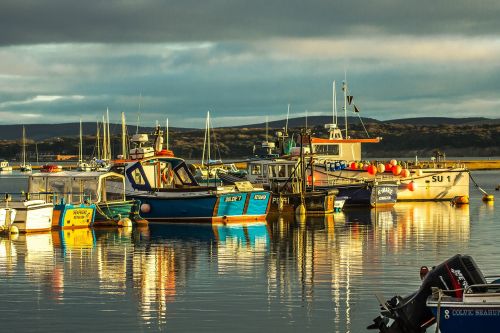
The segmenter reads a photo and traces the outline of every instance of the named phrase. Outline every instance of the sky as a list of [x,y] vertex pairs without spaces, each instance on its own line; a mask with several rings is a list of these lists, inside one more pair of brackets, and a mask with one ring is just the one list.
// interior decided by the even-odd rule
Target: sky
[[435,0],[407,1],[385,0],[265,0],[105,0],[1,0],[0,5],[0,124],[57,123],[98,120],[109,107],[111,121],[118,122],[121,112],[125,112],[128,124],[154,125],[156,121],[176,127],[204,127],[206,112],[210,111],[213,127],[241,125],[285,118],[290,103],[290,117],[332,114],[332,85],[336,82],[339,109],[341,113],[341,82],[346,79],[349,89],[362,116],[381,120],[417,117],[480,117],[500,118],[500,2],[496,0]]

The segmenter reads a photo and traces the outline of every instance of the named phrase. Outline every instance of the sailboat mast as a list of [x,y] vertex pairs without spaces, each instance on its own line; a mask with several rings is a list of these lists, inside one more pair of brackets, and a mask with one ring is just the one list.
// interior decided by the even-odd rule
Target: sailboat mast
[[288,123],[290,110],[290,104],[288,104],[287,116],[286,119],[285,130],[285,134],[287,134],[288,127]]
[[334,124],[337,125],[337,112],[336,95],[336,82],[334,79],[333,84],[333,92],[332,96],[333,100],[332,103],[333,121]]
[[99,160],[101,159],[101,155],[100,138],[100,127],[99,120],[97,120],[96,125],[97,125],[96,134],[96,141],[97,159]]
[[82,120],[80,117],[79,130],[79,137],[80,141],[79,148],[79,163],[80,165],[83,161],[83,150],[82,129]]
[[110,160],[111,160],[112,155],[111,148],[111,137],[109,125],[109,108],[107,108],[106,116],[107,118],[107,148],[108,154],[107,159]]
[[207,112],[207,123],[206,121],[207,127],[207,162],[209,163],[211,159],[210,152],[210,114],[208,110]]
[[167,117],[166,122],[166,149],[169,150],[169,120]]
[[122,157],[123,159],[127,159],[128,158],[128,154],[126,138],[126,121],[124,112],[121,113],[122,131]]
[[107,160],[107,146],[106,141],[107,143],[107,139],[106,122],[104,114],[102,118],[103,131],[103,135],[102,154],[102,158],[103,160]]
[[344,79],[343,84],[344,102],[345,123],[345,137],[347,140],[348,136],[348,132],[347,115],[347,83]]
[[25,166],[26,164],[26,153],[25,149],[26,145],[25,132],[25,127],[23,124],[23,132],[22,143],[23,149],[22,153],[23,163],[22,165]]

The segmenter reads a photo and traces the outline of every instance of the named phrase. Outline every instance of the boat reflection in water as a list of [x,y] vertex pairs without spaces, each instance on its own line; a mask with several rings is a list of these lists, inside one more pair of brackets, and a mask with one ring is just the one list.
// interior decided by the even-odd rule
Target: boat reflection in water
[[[193,331],[200,328],[205,331],[227,330],[232,327],[247,327],[249,331],[283,331],[284,326],[303,331],[361,332],[374,314],[365,310],[367,302],[377,302],[372,296],[376,288],[408,288],[401,280],[407,267],[401,268],[398,263],[412,259],[414,251],[427,247],[455,252],[469,245],[470,231],[468,206],[457,207],[444,203],[424,202],[420,203],[398,203],[391,209],[350,210],[318,217],[273,216],[265,223],[196,225],[152,224],[145,228],[99,230],[79,229],[40,234],[40,240],[28,235],[16,239],[0,238],[0,282],[6,274],[27,276],[30,282],[22,286],[28,291],[42,292],[43,307],[56,309],[43,313],[43,322],[39,321],[39,304],[26,309],[26,329],[48,330],[54,322],[64,322],[59,311],[67,311],[68,305],[75,311],[86,311],[94,320],[89,323],[88,330],[119,329],[127,332],[148,330]],[[84,292],[92,304],[74,302]],[[120,324],[116,321],[109,309],[120,313]]]

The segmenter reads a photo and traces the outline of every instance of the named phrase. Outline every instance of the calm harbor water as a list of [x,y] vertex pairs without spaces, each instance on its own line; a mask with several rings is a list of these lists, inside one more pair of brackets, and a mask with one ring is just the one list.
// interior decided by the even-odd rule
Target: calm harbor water
[[[232,225],[155,225],[142,229],[103,229],[54,232],[0,238],[0,309],[1,331],[10,332],[67,331],[124,332],[160,331],[177,332],[257,332],[366,332],[365,328],[378,313],[378,304],[373,294],[381,293],[387,296],[410,293],[419,286],[419,266],[436,264],[457,253],[465,253],[473,256],[482,270],[487,274],[500,273],[498,240],[500,236],[499,203],[487,204],[481,201],[482,194],[471,186],[471,204],[456,208],[447,203],[399,203],[390,210],[354,210],[298,221],[292,216],[284,217],[270,216],[267,223]],[[500,197],[494,188],[500,181],[500,171],[473,172],[474,178],[483,189]],[[15,174],[0,176],[0,192],[20,191],[26,188],[26,177]]]

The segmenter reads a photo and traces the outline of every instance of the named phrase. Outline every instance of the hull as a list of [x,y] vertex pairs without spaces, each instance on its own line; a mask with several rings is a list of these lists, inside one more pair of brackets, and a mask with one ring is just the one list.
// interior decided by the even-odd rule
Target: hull
[[[305,192],[304,202],[307,214],[312,215],[323,215],[327,213],[332,213],[334,210],[335,192],[323,191],[317,191],[313,192]],[[271,211],[282,212],[295,213],[296,209],[301,205],[301,197],[300,193],[282,193],[278,194],[273,194],[271,205]]]
[[336,185],[323,188],[328,189],[338,189],[338,197],[345,197],[345,207],[361,206],[368,207],[392,207],[396,203],[398,194],[397,189],[398,189],[395,183],[365,183],[361,184],[354,184]]
[[82,204],[58,204],[54,206],[53,220],[52,223],[52,228],[59,229],[64,229],[87,228],[92,226],[95,216],[96,208],[95,204],[88,204],[90,205]]
[[255,191],[253,192],[243,192],[186,196],[179,197],[173,196],[160,196],[149,194],[139,194],[130,196],[131,199],[141,200],[141,216],[150,222],[225,222],[248,221],[264,221],[268,211],[271,196],[270,192],[262,191]]
[[31,201],[27,201],[25,202],[21,202],[11,203],[15,206],[18,213],[14,222],[14,225],[18,228],[19,232],[25,233],[47,231],[51,229],[52,225],[53,211],[54,205],[50,203]]
[[[452,304],[458,302],[441,302],[439,320],[439,326],[440,332],[445,333],[479,332],[484,333],[494,333],[498,332],[500,325],[500,304],[493,305],[491,304],[476,304],[472,305],[466,304]],[[427,304],[437,319],[437,303],[432,304]]]
[[117,225],[117,222],[122,218],[128,218],[139,223],[143,220],[139,214],[140,204],[139,200],[126,200],[128,201],[108,202],[103,202],[96,204],[96,210],[94,222],[94,226],[103,225],[101,226]]
[[[398,190],[398,201],[430,201],[451,200],[458,196],[469,196],[469,171],[462,169],[459,169],[450,171],[434,170],[424,170],[421,177],[415,177],[410,180],[402,180]],[[409,188],[409,184],[411,180],[416,185],[412,192]]]
[[315,183],[322,184],[335,184],[335,182],[350,181],[354,182],[362,179],[375,180],[386,180],[398,182],[397,197],[397,201],[430,201],[451,200],[458,196],[469,196],[469,170],[462,168],[455,168],[445,169],[437,168],[421,169],[411,170],[410,177],[405,177],[395,176],[391,173],[379,173],[375,175],[371,175],[367,172],[362,170],[347,170],[349,169],[330,171],[325,171],[324,168],[317,166],[318,172],[315,171]]

